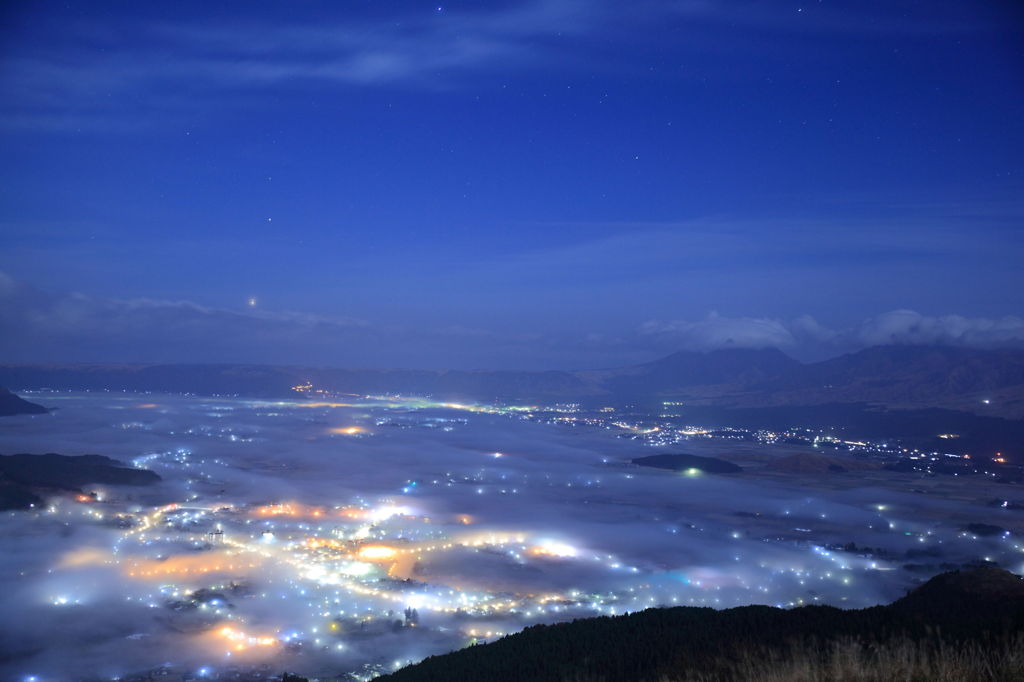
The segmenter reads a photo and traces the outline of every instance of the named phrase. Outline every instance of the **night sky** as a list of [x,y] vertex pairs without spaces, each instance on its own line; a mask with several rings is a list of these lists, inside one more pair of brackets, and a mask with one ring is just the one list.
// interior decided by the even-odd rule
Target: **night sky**
[[805,360],[890,342],[1021,345],[1024,337],[1024,18],[1014,2],[650,1],[402,2],[5,2],[0,14],[0,354],[9,361],[224,361],[401,367],[574,368],[628,364],[682,349],[776,346]]

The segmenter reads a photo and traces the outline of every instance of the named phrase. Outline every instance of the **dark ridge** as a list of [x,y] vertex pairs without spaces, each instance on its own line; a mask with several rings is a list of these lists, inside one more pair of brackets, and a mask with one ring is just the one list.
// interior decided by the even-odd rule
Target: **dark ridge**
[[794,385],[813,387],[824,386],[860,386],[866,388],[896,388],[911,393],[923,390],[957,393],[971,393],[983,390],[995,390],[1004,386],[1024,384],[1024,352],[1016,349],[976,349],[942,346],[923,346],[892,345],[872,347],[824,361],[804,366],[798,376],[794,377]]
[[699,456],[688,454],[659,454],[632,459],[633,463],[641,466],[676,471],[682,471],[690,469],[696,469],[705,473],[716,473],[725,474],[742,472],[742,467],[730,462],[716,458]]
[[16,395],[5,388],[0,387],[0,416],[12,416],[22,414],[44,414],[50,412],[47,408],[25,400]]
[[833,643],[855,638],[870,645],[904,641],[954,647],[967,644],[983,647],[997,638],[1018,635],[1024,627],[1024,589],[1020,578],[1000,569],[985,567],[939,575],[891,605],[848,611],[826,606],[808,606],[787,610],[764,606],[750,606],[721,610],[697,607],[656,608],[620,616],[582,619],[568,623],[534,626],[491,643],[437,656],[377,679],[388,682],[505,682],[587,680],[610,682],[635,682],[688,679],[729,679],[730,661],[758,655],[778,662],[807,642],[825,652]]
[[25,509],[42,502],[36,493],[42,489],[72,491],[79,491],[82,486],[91,484],[126,485],[151,485],[161,480],[160,476],[151,471],[126,467],[120,461],[98,455],[67,456],[49,453],[40,455],[30,454],[0,455],[0,509]]
[[[935,576],[892,604],[890,608],[899,612],[923,619],[940,621],[949,619],[973,625],[996,624],[1001,620],[1015,615],[1019,616],[1024,608],[1024,580],[1012,573],[992,566],[983,566],[972,569],[948,572]],[[1019,621],[1015,621],[1018,627],[1023,624]]]
[[972,534],[985,537],[999,535],[1003,534],[1007,532],[1005,528],[996,525],[976,522],[966,524],[965,530],[966,530]]
[[653,362],[627,368],[594,372],[591,376],[599,381],[614,395],[622,397],[636,397],[665,394],[683,390],[696,386],[718,386],[722,385],[741,386],[769,383],[796,371],[801,367],[800,363],[776,349],[723,349],[706,353],[691,351],[678,352]]
[[0,479],[0,511],[29,509],[43,504],[44,500],[39,496],[26,487],[18,484]]

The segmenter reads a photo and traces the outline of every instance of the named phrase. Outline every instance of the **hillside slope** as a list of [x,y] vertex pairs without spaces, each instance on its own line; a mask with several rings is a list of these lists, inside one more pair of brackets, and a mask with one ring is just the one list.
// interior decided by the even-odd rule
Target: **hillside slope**
[[0,387],[0,416],[11,416],[23,414],[44,414],[48,412],[47,408],[25,400],[16,395],[5,388]]
[[1024,630],[1024,581],[1000,569],[982,568],[940,575],[893,604],[860,610],[843,610],[826,606],[809,606],[788,610],[755,605],[724,610],[693,607],[657,608],[621,616],[585,619],[563,624],[535,626],[492,643],[437,656],[378,679],[389,682],[500,682],[601,680],[605,682],[690,679],[728,679],[741,676],[735,668],[737,661],[761,660],[778,667],[785,667],[789,658],[819,651],[827,658],[835,643],[860,642],[865,650],[899,644],[942,657],[943,647],[974,647],[981,656],[1009,647]]

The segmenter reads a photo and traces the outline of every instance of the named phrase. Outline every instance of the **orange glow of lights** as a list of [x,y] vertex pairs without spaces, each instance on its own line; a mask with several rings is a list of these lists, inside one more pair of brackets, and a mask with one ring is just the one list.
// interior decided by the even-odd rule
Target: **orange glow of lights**
[[357,426],[351,426],[349,427],[338,427],[329,429],[328,432],[332,434],[345,435],[355,435],[367,432],[364,428]]
[[569,545],[561,543],[546,543],[546,544],[535,546],[530,549],[530,553],[536,556],[545,556],[561,558],[577,557],[578,552],[575,548]]
[[305,542],[306,546],[311,549],[325,548],[338,549],[346,549],[346,544],[337,540],[326,538],[310,537]]
[[130,577],[139,578],[200,575],[208,573],[245,570],[259,567],[257,563],[241,559],[226,552],[208,552],[201,555],[187,555],[171,557],[162,561],[142,558],[133,559],[122,563],[124,572]]
[[284,502],[259,506],[252,509],[250,513],[260,517],[286,516],[293,517],[322,517],[325,513],[324,508],[304,505],[298,503],[288,502]]
[[465,514],[457,515],[457,520],[464,525],[469,525],[473,523],[473,517],[469,515]]
[[393,558],[397,555],[397,550],[390,547],[379,545],[370,545],[360,548],[358,555],[360,559],[372,561],[377,560],[385,560]]
[[277,645],[278,641],[275,637],[269,636],[252,636],[236,628],[229,626],[225,626],[214,629],[215,633],[231,642],[235,651],[243,651],[251,646],[266,647]]
[[87,503],[95,501],[92,496],[85,494],[79,494],[75,496],[75,501],[82,503]]
[[153,409],[158,407],[158,405],[154,403],[144,403],[136,406],[137,408],[142,409]]
[[298,511],[297,506],[290,503],[279,503],[275,504],[265,505],[255,508],[255,513],[260,516],[277,516],[281,515],[290,516],[294,516],[298,515]]
[[57,565],[59,569],[74,568],[83,566],[107,564],[110,560],[110,552],[101,548],[89,547],[83,548],[71,551],[63,555]]

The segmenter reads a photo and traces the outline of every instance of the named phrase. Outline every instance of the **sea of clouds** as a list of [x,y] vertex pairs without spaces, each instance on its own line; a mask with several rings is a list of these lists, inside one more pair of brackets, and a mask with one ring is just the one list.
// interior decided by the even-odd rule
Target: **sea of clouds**
[[[832,604],[857,608],[894,599],[914,583],[915,576],[900,568],[910,551],[928,547],[931,561],[965,562],[988,556],[1007,565],[1016,559],[1007,537],[966,538],[964,523],[990,517],[992,510],[970,503],[867,487],[829,490],[751,476],[688,476],[632,466],[630,459],[658,451],[603,429],[545,424],[515,416],[415,404],[316,405],[156,395],[92,394],[40,394],[33,399],[56,409],[51,415],[8,418],[0,426],[0,453],[98,454],[145,465],[164,477],[156,487],[104,489],[108,501],[91,509],[146,511],[174,501],[209,506],[292,502],[329,507],[395,505],[416,521],[397,519],[379,524],[391,536],[459,538],[468,534],[521,534],[525,545],[555,548],[554,554],[515,556],[501,547],[459,547],[432,555],[417,566],[407,602],[390,605],[399,613],[407,604],[421,607],[421,624],[415,631],[383,629],[336,640],[343,648],[274,649],[270,654],[227,661],[198,628],[169,611],[158,579],[129,578],[117,563],[76,559],[115,547],[124,530],[87,514],[65,498],[58,502],[61,513],[9,512],[0,515],[0,577],[5,591],[0,638],[0,667],[6,680],[33,675],[42,680],[109,678],[166,664],[194,670],[243,662],[322,675],[417,659],[467,644],[466,628],[509,633],[532,623],[636,610],[657,605]],[[310,627],[315,620],[309,600],[324,587],[280,562],[260,560],[253,567],[227,571],[219,578],[243,582],[258,596],[236,600],[231,616],[262,632],[277,634]],[[491,595],[577,594],[547,607],[473,617],[430,608],[445,589]],[[153,563],[197,549],[160,543],[141,549]],[[885,550],[885,559],[827,549],[850,541]],[[192,590],[210,584],[212,576],[183,581]],[[704,452],[705,445],[696,441],[671,451]],[[356,435],[337,432],[353,426],[363,430]]]

